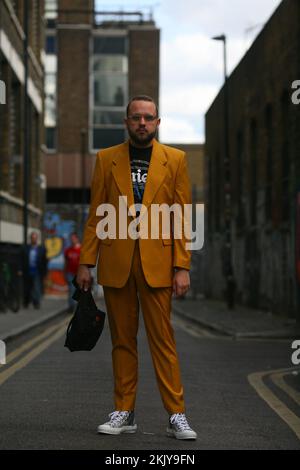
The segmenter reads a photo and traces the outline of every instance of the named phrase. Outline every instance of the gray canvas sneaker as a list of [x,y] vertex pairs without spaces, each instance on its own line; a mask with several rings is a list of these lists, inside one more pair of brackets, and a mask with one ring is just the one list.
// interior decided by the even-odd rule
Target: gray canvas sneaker
[[115,411],[109,414],[110,420],[103,424],[98,426],[97,431],[99,433],[109,434],[114,435],[118,435],[122,433],[135,433],[137,429],[137,426],[134,421],[134,411]]
[[196,432],[191,429],[184,413],[177,413],[170,416],[169,421],[169,425],[166,431],[168,436],[175,437],[176,439],[189,440],[194,440],[198,438]]

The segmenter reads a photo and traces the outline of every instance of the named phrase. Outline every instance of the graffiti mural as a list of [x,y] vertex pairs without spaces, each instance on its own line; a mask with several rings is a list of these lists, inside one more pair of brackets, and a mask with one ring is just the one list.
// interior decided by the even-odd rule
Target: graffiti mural
[[75,220],[65,219],[56,212],[50,211],[45,212],[44,222],[45,246],[47,251],[48,265],[48,273],[46,281],[45,292],[47,295],[56,296],[66,296],[68,290],[64,275],[64,251],[69,242],[70,233],[77,230]]

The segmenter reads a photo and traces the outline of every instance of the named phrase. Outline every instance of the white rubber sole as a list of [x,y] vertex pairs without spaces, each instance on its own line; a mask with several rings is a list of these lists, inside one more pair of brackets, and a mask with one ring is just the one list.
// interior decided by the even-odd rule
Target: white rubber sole
[[168,428],[167,427],[166,432],[169,437],[173,437],[180,440],[196,440],[197,438],[197,434],[193,431],[188,432],[190,431],[177,432],[174,430],[170,428]]
[[137,424],[130,426],[124,426],[120,428],[114,428],[108,425],[102,425],[98,426],[97,431],[97,433],[102,434],[119,435],[123,433],[125,434],[136,433],[137,429]]

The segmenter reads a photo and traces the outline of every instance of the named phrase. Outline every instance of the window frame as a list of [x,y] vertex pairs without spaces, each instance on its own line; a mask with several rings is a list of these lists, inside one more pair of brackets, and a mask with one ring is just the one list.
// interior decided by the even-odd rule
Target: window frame
[[[129,61],[128,52],[128,36],[126,31],[113,31],[96,31],[91,37],[90,41],[89,90],[89,149],[90,153],[95,153],[102,148],[94,148],[94,130],[99,129],[115,130],[117,131],[124,130],[124,141],[126,138],[126,130],[123,121],[118,124],[94,124],[94,111],[102,112],[109,111],[123,112],[124,118],[126,113],[126,108],[128,100],[129,91],[128,72]],[[95,76],[115,76],[113,75],[124,76],[125,78],[125,83],[123,91],[124,93],[124,106],[104,105],[95,105],[94,86]],[[125,51],[124,55],[119,53],[116,54],[112,53],[104,54],[106,53],[94,53],[94,39],[101,37],[124,37],[125,41]],[[99,70],[95,71],[94,68],[95,61],[96,59],[103,56],[109,56],[116,57],[114,56],[124,57],[121,71]]]

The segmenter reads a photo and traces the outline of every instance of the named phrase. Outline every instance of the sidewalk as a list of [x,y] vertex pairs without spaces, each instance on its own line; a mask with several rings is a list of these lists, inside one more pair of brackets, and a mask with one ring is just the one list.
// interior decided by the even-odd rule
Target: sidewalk
[[[208,328],[224,335],[230,336],[234,338],[259,338],[282,339],[288,338],[295,339],[300,338],[300,325],[296,325],[295,319],[289,319],[282,316],[276,316],[264,311],[254,310],[243,306],[237,305],[234,310],[228,310],[224,302],[198,297],[196,301],[188,297],[182,300],[173,300],[172,307],[174,313],[195,323],[203,327]],[[21,334],[30,329],[45,322],[66,311],[67,307],[67,299],[57,299],[44,297],[40,310],[34,310],[32,307],[27,309],[21,309],[16,313],[9,311],[5,313],[0,312],[0,339],[6,341]]]
[[182,300],[173,300],[173,312],[178,315],[206,328],[211,329],[221,334],[230,336],[234,338],[260,338],[281,339],[288,338],[295,339],[300,338],[300,324],[296,325],[296,320],[273,314],[268,312],[251,309],[237,304],[234,310],[228,310],[224,302],[216,300],[207,299],[198,297],[196,301],[188,297]]
[[41,304],[41,309],[36,310],[31,306],[27,309],[21,308],[16,314],[7,309],[7,313],[0,312],[0,340],[6,341],[15,337],[29,330],[34,327],[43,323],[66,311],[67,307],[67,299],[59,299],[44,297]]

